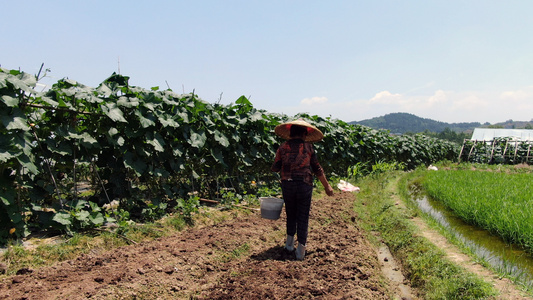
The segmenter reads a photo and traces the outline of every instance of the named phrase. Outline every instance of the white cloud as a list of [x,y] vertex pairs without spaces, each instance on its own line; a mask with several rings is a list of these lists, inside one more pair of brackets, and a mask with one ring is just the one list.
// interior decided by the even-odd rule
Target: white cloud
[[[378,93],[364,104],[370,109],[366,112],[371,114],[365,118],[370,118],[396,112],[406,112],[414,114],[421,117],[434,119],[440,121],[456,122],[479,121],[478,116],[486,116],[487,120],[493,117],[487,108],[490,107],[489,100],[495,97],[489,98],[478,92],[465,92],[459,93],[439,89],[429,93],[412,95],[408,94],[394,94],[387,91],[383,91]],[[502,103],[494,103],[493,107]],[[470,118],[475,115],[477,118]]]
[[503,100],[514,100],[519,101],[531,99],[533,98],[533,86],[529,86],[521,89],[509,91],[505,91],[501,93],[500,98]]
[[303,98],[305,99],[301,100],[301,104],[308,105],[323,104],[329,101],[327,97],[313,97],[311,98]]
[[426,109],[432,108],[436,106],[445,104],[448,100],[447,93],[442,90],[436,90],[433,95],[420,95],[410,96],[397,93],[393,94],[388,91],[383,91],[378,93],[372,98],[368,102],[369,105],[379,105],[383,108],[389,108],[390,110],[403,111]]
[[509,91],[501,92],[503,93],[499,96],[503,99],[523,99],[527,97],[528,95],[527,93],[522,90],[518,90],[516,91]]
[[373,97],[365,99],[347,99],[343,101],[332,101],[325,97],[319,97],[307,98],[299,102],[297,106],[283,107],[283,112],[290,115],[303,112],[324,117],[330,116],[349,122],[362,120],[397,112],[405,112],[414,114],[420,117],[433,119],[438,121],[451,122],[488,122],[493,123],[502,122],[509,119],[518,120],[531,120],[533,108],[533,86],[528,86],[509,91],[490,92],[476,91],[455,91],[436,89],[426,93],[408,94],[392,93],[386,90],[376,93]]
[[450,107],[452,111],[460,111],[465,113],[469,113],[482,112],[487,106],[487,99],[483,100],[480,96],[475,93],[464,93],[466,94],[457,95],[453,101],[452,107]]
[[369,100],[370,104],[375,103],[389,104],[396,103],[401,100],[402,96],[399,94],[393,94],[388,91],[383,91],[378,93],[373,97],[373,98]]
[[444,103],[447,101],[447,97],[446,93],[442,90],[437,90],[433,96],[429,97],[428,101],[427,101],[429,106],[436,105],[434,104]]

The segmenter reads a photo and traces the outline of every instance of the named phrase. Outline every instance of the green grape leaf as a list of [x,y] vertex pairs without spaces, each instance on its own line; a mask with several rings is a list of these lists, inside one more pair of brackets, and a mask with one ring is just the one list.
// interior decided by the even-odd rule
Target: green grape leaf
[[103,110],[110,119],[116,122],[127,122],[123,115],[123,112],[118,108],[116,104],[112,103],[107,103],[101,107]]

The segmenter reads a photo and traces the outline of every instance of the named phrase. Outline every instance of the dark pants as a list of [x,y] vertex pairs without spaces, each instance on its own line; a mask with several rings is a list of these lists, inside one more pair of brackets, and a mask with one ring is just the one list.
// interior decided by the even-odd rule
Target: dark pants
[[298,244],[306,245],[307,242],[308,226],[309,217],[313,187],[301,181],[296,180],[294,181],[282,181],[282,192],[284,200],[287,219],[286,223],[287,231],[287,235],[292,236],[297,235]]

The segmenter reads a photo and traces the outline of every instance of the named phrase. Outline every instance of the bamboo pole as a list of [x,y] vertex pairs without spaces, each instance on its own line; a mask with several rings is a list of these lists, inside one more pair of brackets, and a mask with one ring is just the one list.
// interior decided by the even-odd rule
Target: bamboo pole
[[30,104],[24,103],[26,104],[21,104],[21,106],[26,106],[31,107],[44,109],[51,110],[61,111],[78,114],[90,115],[101,116],[105,116],[104,114],[100,114],[91,112],[85,112],[73,110],[66,108],[62,108],[50,106],[46,106],[35,104]]
[[34,136],[43,154],[43,159],[44,161],[51,178],[53,184],[55,188],[57,194],[60,201],[61,208],[63,208],[64,202],[61,196],[61,194],[58,186],[54,176],[48,160],[44,155],[45,151],[41,144],[40,140],[36,134],[35,129],[31,125],[33,136]]

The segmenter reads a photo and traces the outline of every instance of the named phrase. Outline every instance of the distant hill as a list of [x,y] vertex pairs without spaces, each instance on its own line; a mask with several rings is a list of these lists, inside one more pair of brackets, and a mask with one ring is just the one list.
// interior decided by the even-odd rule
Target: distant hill
[[518,121],[508,120],[504,122],[498,123],[488,126],[482,126],[485,127],[495,128],[514,129],[533,129],[533,119],[530,121]]
[[349,124],[358,124],[370,127],[376,129],[384,129],[389,130],[392,134],[416,133],[423,132],[427,130],[431,132],[441,132],[448,128],[455,132],[472,132],[475,127],[486,127],[490,124],[482,124],[478,122],[462,123],[447,123],[419,117],[415,115],[407,113],[392,113],[379,117],[358,121],[349,122]]

